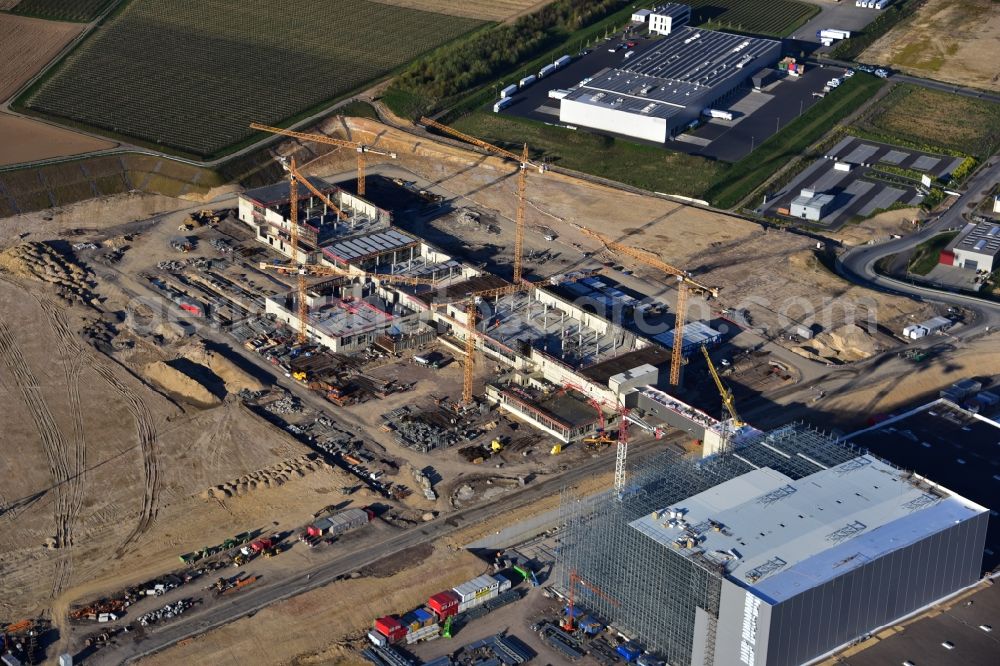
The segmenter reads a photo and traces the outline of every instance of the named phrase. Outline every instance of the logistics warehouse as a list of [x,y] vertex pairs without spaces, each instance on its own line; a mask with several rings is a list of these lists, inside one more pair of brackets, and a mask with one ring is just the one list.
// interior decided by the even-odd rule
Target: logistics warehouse
[[560,101],[560,121],[566,125],[580,126],[662,143],[682,132],[689,124],[761,70],[777,62],[781,52],[781,42],[688,27],[684,27],[672,33],[632,60],[624,62],[620,67],[605,69],[584,80]]

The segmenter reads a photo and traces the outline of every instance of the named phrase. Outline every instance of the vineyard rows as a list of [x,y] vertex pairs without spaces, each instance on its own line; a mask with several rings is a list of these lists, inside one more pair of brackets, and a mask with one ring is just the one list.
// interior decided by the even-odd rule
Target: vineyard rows
[[780,37],[787,36],[806,20],[818,12],[818,7],[796,0],[769,0],[765,3],[754,0],[681,0],[693,8],[693,20],[695,24],[706,23],[711,27],[734,30],[746,33]]
[[65,20],[85,22],[96,18],[110,4],[116,0],[20,0],[13,9],[14,13],[54,20]]
[[231,0],[135,0],[67,59],[53,76],[36,90],[27,104],[30,109],[155,144],[202,156],[213,155],[250,137],[249,122],[276,124],[366,84],[440,44],[476,28],[480,21],[360,0],[337,0],[335,13],[327,0],[301,0],[293,4]]

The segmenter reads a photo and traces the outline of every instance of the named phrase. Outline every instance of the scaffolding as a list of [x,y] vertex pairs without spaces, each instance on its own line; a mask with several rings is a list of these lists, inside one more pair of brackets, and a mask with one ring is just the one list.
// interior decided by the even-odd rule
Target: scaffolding
[[669,548],[646,536],[629,523],[639,518],[672,505],[760,467],[769,467],[796,480],[855,458],[862,452],[806,425],[794,424],[759,436],[731,451],[701,460],[686,459],[672,453],[663,453],[644,463],[641,471],[632,471],[631,483],[621,497],[612,491],[582,500],[564,493],[561,508],[562,523],[566,526],[558,575],[563,590],[569,587],[569,571],[573,571],[618,601],[617,606],[579,586],[577,603],[676,666],[713,666],[715,629],[718,618],[724,565],[699,554]]

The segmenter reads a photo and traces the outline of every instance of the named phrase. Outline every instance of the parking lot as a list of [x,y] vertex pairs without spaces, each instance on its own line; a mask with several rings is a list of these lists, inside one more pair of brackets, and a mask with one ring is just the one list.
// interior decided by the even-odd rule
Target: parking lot
[[[714,108],[733,112],[734,120],[711,119],[696,129],[681,135],[666,146],[673,150],[728,162],[735,162],[749,154],[764,141],[821,100],[816,95],[830,78],[843,75],[843,69],[834,67],[808,67],[805,74],[799,78],[786,76],[761,91],[755,91],[748,81]],[[655,43],[655,39],[629,37],[638,44],[632,49],[619,48],[613,53],[608,49],[617,47],[622,40],[602,41],[583,56],[574,55],[573,62],[516,94],[513,103],[500,113],[558,125],[560,100],[549,97],[549,90],[570,89],[605,68],[617,67],[637,58]],[[630,141],[662,146],[630,137],[625,137]],[[626,59],[625,54],[636,53]],[[504,81],[504,85],[518,82]]]
[[[951,173],[961,162],[961,158],[936,155],[847,136],[823,156],[811,164],[789,183],[772,196],[764,212],[769,216],[780,217],[777,209],[786,209],[805,187],[818,193],[834,194],[834,199],[828,210],[818,222],[809,222],[834,230],[856,217],[864,218],[898,203],[915,206],[923,200],[920,183],[910,178],[877,170],[877,167],[925,173],[935,178]],[[837,162],[849,163],[852,167],[850,171],[840,171],[834,168]]]

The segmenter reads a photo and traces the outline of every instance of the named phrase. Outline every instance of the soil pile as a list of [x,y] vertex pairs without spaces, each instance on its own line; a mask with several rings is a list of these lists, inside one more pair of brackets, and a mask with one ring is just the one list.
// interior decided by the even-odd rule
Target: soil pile
[[220,404],[220,400],[203,385],[196,380],[173,367],[161,361],[157,361],[148,365],[144,369],[146,377],[168,393],[178,396],[189,402],[199,406],[216,406]]
[[93,285],[92,274],[87,268],[77,263],[71,255],[56,248],[49,242],[25,242],[0,252],[0,269],[15,275],[36,279],[56,286],[58,295],[69,302],[78,302],[84,304],[92,304],[93,295],[90,290]]

